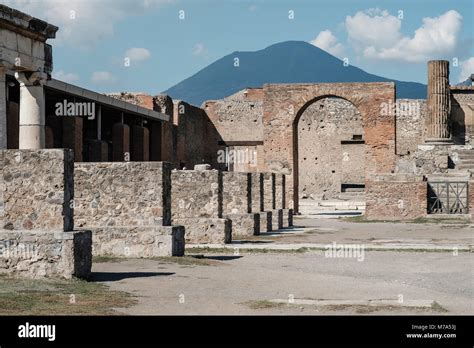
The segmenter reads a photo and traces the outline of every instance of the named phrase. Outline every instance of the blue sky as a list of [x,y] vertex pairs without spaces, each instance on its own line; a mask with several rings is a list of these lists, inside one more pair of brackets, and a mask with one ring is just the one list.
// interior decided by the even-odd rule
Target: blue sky
[[[426,60],[440,58],[460,63],[451,65],[451,78],[454,83],[474,70],[474,18],[472,0],[427,1],[421,0],[384,0],[374,1],[334,0],[328,1],[302,0],[83,0],[6,0],[6,4],[46,20],[60,27],[57,39],[49,41],[53,46],[55,77],[100,92],[139,91],[156,94],[187,78],[214,61],[234,51],[255,51],[281,41],[296,40],[311,42],[341,58],[349,58],[349,63],[375,74],[396,79],[426,83]],[[130,67],[124,64],[127,56],[130,60]]]

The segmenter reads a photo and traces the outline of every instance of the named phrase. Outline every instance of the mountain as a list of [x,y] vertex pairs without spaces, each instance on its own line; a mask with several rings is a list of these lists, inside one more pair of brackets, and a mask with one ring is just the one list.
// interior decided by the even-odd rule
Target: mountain
[[[370,74],[354,66],[344,67],[342,61],[323,50],[311,44],[301,41],[287,41],[272,45],[262,50],[253,52],[234,52],[214,62],[190,77],[163,92],[176,99],[180,99],[199,106],[204,100],[221,99],[247,87],[260,87],[266,83],[305,83],[328,82],[378,82],[395,81],[397,98],[426,98],[426,85],[418,83],[393,80]],[[234,67],[234,60],[237,56],[239,60],[239,67]]]

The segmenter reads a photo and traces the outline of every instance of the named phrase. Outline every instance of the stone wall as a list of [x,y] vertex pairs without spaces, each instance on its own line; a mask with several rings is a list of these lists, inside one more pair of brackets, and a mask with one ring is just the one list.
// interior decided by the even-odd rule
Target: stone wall
[[223,180],[223,212],[226,214],[241,214],[250,213],[252,204],[251,179],[251,173],[227,172],[222,172]]
[[275,173],[263,173],[263,185],[264,191],[263,196],[264,206],[264,210],[269,211],[275,209],[276,209],[276,203],[275,188],[276,180]]
[[208,170],[204,171],[192,170],[178,170],[172,172],[171,176],[172,180],[172,205],[171,209],[172,213],[172,219],[185,218],[222,218],[222,173],[217,170]]
[[92,263],[92,256],[91,252],[92,238],[90,231],[59,232],[28,230],[30,231],[10,231],[0,230],[0,273],[5,273],[13,275],[17,277],[29,278],[60,277],[69,279],[73,276],[83,278],[88,278],[90,274]]
[[340,194],[342,184],[364,184],[365,178],[365,154],[364,133],[361,114],[355,106],[346,100],[339,98],[323,98],[310,105],[302,114],[298,122],[298,150],[299,182],[300,198],[311,197],[315,199],[323,197],[332,198]]
[[453,138],[456,144],[467,144],[474,145],[474,86],[451,86],[451,110],[452,130]]
[[1,178],[0,185],[0,228],[11,230],[29,230],[44,229],[62,231],[71,231],[73,227],[73,218],[72,201],[74,197],[73,176],[73,154],[71,150],[63,149],[53,150],[0,150],[0,157]]
[[75,188],[76,194],[74,205],[76,226],[82,227],[107,226],[151,226],[162,225],[166,226],[171,224],[171,165],[166,162],[104,162],[100,163],[75,163]]
[[174,103],[174,116],[176,151],[176,158],[175,160],[177,168],[183,168],[192,169],[194,165],[206,163],[211,164],[213,168],[219,169],[223,169],[223,163],[217,163],[219,149],[224,149],[224,146],[218,144],[222,140],[216,129],[214,124],[210,121],[205,111],[202,109],[177,99]]
[[366,217],[370,220],[409,220],[427,216],[427,183],[421,176],[398,174],[387,174],[385,175],[374,175],[367,179],[366,186]]
[[28,278],[59,277],[70,278],[74,276],[87,278],[90,274],[92,262],[92,239],[90,231],[73,231],[73,201],[74,195],[73,172],[73,151],[64,149],[44,149],[42,150],[0,150],[0,157],[0,272]]
[[396,149],[398,155],[408,155],[416,151],[418,146],[424,142],[424,127],[427,108],[426,100],[420,99],[397,99],[397,102],[394,106],[397,116],[396,121]]
[[203,103],[204,109],[220,135],[224,141],[263,141],[263,96],[262,89],[246,89],[220,100],[212,101],[207,101]]

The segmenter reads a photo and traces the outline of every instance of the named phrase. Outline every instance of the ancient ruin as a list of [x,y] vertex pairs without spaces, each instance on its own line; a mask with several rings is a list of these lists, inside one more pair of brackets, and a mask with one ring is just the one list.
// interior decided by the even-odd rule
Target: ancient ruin
[[[93,255],[133,257],[180,256],[185,254],[186,244],[229,244],[235,236],[250,236],[292,227],[294,214],[310,215],[321,207],[364,212],[367,220],[403,220],[455,214],[470,220],[474,209],[474,86],[449,86],[449,61],[428,61],[428,94],[426,100],[396,99],[394,83],[348,83],[268,84],[247,88],[223,99],[207,101],[200,107],[166,96],[127,92],[104,95],[52,78],[53,61],[52,47],[46,40],[54,39],[57,27],[0,4],[0,243],[4,246],[22,246],[28,253],[0,259],[0,271],[31,277],[53,276],[70,277],[88,277]],[[77,103],[67,112],[69,102]]]

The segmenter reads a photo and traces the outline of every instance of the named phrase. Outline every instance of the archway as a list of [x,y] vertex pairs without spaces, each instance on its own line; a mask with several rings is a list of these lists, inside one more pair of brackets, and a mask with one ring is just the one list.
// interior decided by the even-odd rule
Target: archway
[[364,130],[361,112],[350,102],[340,97],[322,96],[310,104],[301,109],[294,121],[294,169],[297,185],[296,190],[300,199],[322,200],[327,199],[340,199],[345,192],[353,192],[364,191],[365,183],[365,149]]
[[285,174],[289,183],[293,182],[293,185],[287,185],[286,205],[298,212],[298,177],[298,165],[295,160],[295,118],[299,118],[306,108],[319,99],[326,97],[339,97],[351,102],[360,112],[364,130],[365,150],[365,178],[372,174],[393,172],[395,167],[395,115],[381,113],[383,104],[393,105],[395,101],[395,86],[394,82],[380,83],[332,83],[310,84],[270,84],[264,85],[263,119],[264,123],[264,150],[265,170]]

